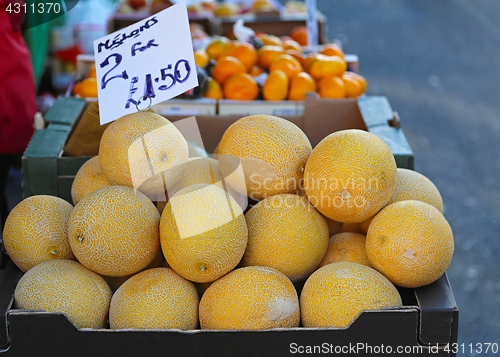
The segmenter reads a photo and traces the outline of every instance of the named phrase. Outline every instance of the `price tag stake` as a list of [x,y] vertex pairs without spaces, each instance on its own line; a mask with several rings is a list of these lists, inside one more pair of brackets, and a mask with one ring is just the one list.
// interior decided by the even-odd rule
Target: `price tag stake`
[[318,53],[318,45],[319,41],[318,28],[317,9],[317,5],[316,0],[306,0],[307,14],[307,22],[308,42],[308,46],[313,53]]
[[127,114],[134,113],[144,97],[150,98],[150,105],[165,101],[189,90],[198,85],[186,4],[183,1],[132,25],[94,41],[94,50],[98,88],[98,94],[101,125],[117,119]]

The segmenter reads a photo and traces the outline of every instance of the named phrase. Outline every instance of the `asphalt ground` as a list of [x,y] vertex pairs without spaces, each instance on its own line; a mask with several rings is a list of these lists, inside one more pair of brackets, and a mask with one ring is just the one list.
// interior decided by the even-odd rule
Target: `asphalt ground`
[[[327,38],[340,40],[346,53],[358,54],[360,61],[360,74],[366,77],[368,84],[367,94],[386,96],[394,110],[399,113],[403,129],[415,156],[415,169],[433,181],[443,195],[444,213],[454,232],[455,250],[452,262],[447,272],[459,309],[459,343],[500,343],[500,179],[499,141],[500,137],[500,0],[418,0],[317,0],[318,7],[328,18]],[[465,355],[487,355],[468,351]]]
[[[360,61],[360,72],[368,81],[368,95],[386,96],[394,109],[399,113],[403,129],[415,156],[415,169],[432,180],[440,190],[444,201],[444,213],[454,231],[455,249],[453,260],[447,272],[459,309],[459,344],[500,343],[500,179],[499,141],[500,137],[500,83],[500,0],[317,0],[318,7],[328,18],[327,38],[340,40],[346,53],[358,54]],[[19,172],[13,171],[7,189],[9,203],[12,207],[22,199]],[[467,351],[458,355],[494,355]]]

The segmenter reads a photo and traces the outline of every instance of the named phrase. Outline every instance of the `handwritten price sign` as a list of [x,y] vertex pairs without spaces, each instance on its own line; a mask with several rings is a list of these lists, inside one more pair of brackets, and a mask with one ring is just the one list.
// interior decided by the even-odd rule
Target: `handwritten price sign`
[[98,87],[98,93],[101,125],[107,123],[151,105],[170,99],[197,86],[198,84],[187,11],[185,2],[181,2],[152,16],[102,38],[94,41],[94,49]]

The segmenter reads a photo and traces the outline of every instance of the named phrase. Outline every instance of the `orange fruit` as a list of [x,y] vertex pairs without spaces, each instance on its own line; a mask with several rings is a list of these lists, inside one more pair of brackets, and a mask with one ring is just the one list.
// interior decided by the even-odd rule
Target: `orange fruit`
[[215,65],[212,71],[212,76],[219,84],[223,85],[228,78],[235,74],[240,73],[246,73],[247,69],[241,62],[241,61],[236,58],[229,56],[227,56],[220,59]]
[[223,91],[225,99],[242,100],[248,100],[246,101],[254,100],[258,97],[259,93],[259,88],[257,83],[253,77],[246,73],[238,73],[230,76],[225,82],[223,86]]
[[402,299],[396,287],[385,277],[374,269],[357,263],[345,262],[338,262],[324,266],[313,273],[305,283],[301,293],[300,299],[302,326],[307,327],[348,327],[363,310],[378,310],[389,307],[402,307]]
[[171,197],[162,213],[160,224],[160,235],[162,251],[168,263],[178,274],[187,279],[196,282],[208,282],[216,280],[235,268],[243,255],[247,244],[248,232],[243,212],[237,202],[224,190],[214,185],[200,184],[184,188]]
[[268,11],[275,10],[275,8],[271,1],[269,0],[255,0],[252,4],[252,9],[254,12],[259,11]]
[[341,78],[344,83],[345,91],[345,97],[348,98],[356,98],[363,94],[363,87],[359,80],[355,78],[355,77],[347,73],[349,73],[350,72],[345,72],[342,76]]
[[316,92],[316,83],[312,77],[308,73],[300,72],[291,80],[289,93],[288,100],[302,101],[305,100],[306,94],[308,92]]
[[238,14],[239,9],[237,5],[232,3],[226,2],[220,2],[222,3],[217,3],[217,4],[214,10],[214,15],[218,17],[226,17],[233,16],[237,14]]
[[296,193],[303,176],[303,170],[312,148],[307,137],[299,127],[287,120],[278,117],[267,115],[252,115],[240,119],[231,125],[224,134],[219,145],[219,162],[222,173],[229,185],[240,193],[258,200],[280,193]]
[[208,45],[205,50],[208,55],[211,59],[218,60],[220,54],[226,49],[230,46],[231,42],[228,38],[220,36],[216,36]]
[[283,273],[293,282],[305,279],[317,268],[327,249],[329,236],[328,225],[321,215],[315,210],[305,197],[292,194],[279,194],[267,198],[254,205],[245,215],[249,232],[247,248],[240,264],[244,266],[265,266],[273,268]]
[[97,98],[98,96],[98,87],[97,83],[96,78],[84,78],[79,84],[77,88],[77,92],[73,94],[78,94],[80,97],[85,98]]
[[341,57],[337,56],[325,56],[321,55],[321,57],[318,57],[309,64],[308,73],[316,80],[332,76],[340,76],[346,71],[347,67],[346,63]]
[[202,329],[239,329],[249,330],[299,327],[300,313],[298,295],[291,281],[283,274],[269,267],[246,267],[237,269],[214,282],[207,288],[201,299],[199,310],[200,324]]
[[271,63],[269,70],[270,73],[277,70],[281,70],[287,75],[289,79],[293,78],[301,72],[302,72],[302,67],[300,63],[295,58],[291,56],[286,54],[282,54],[273,60]]
[[302,53],[292,49],[287,49],[286,51],[285,49],[285,54],[289,55],[296,59],[301,65],[303,68],[304,66],[304,58]]
[[327,56],[340,56],[341,58],[345,58],[345,56],[344,52],[341,47],[336,44],[330,43],[332,44],[328,44],[324,45],[320,53]]
[[73,205],[58,197],[45,195],[38,195],[26,198],[14,207],[7,217],[3,232],[3,241],[6,251],[14,263],[24,272],[45,261],[57,259],[75,259],[68,240],[68,224]]
[[80,168],[75,176],[71,189],[72,200],[75,205],[84,197],[94,191],[98,189],[103,187],[110,186],[110,184],[106,179],[103,174],[99,162],[99,157],[95,156],[84,163]]
[[206,91],[205,89],[204,97],[208,98],[217,99],[215,100],[223,99],[223,94],[222,89],[220,85],[215,79],[211,78],[210,77],[208,84]]
[[436,186],[425,176],[415,171],[406,169],[398,168],[397,171],[397,180],[393,194],[388,203],[389,204],[396,202],[408,200],[415,200],[427,203],[433,206],[443,214],[443,201],[440,193]]
[[324,55],[313,53],[311,53],[304,58],[303,65],[304,69],[308,72],[310,67],[313,62],[319,59],[321,59],[325,57]]
[[194,54],[195,64],[203,68],[207,65],[210,59],[210,58],[206,51],[202,49],[201,49],[194,51]]
[[41,310],[51,312],[58,312],[66,314],[75,325],[80,328],[90,328],[97,329],[104,328],[106,324],[112,292],[102,277],[84,267],[76,261],[64,260],[54,260],[40,263],[24,274],[17,284],[14,295],[17,308],[24,310]]
[[453,233],[448,223],[439,210],[429,204],[418,201],[401,201],[389,205],[374,217],[368,229],[366,248],[368,258],[373,267],[390,279],[395,285],[411,288],[415,288],[430,284],[442,276],[451,262],[454,248]]
[[291,38],[302,46],[307,46],[308,44],[307,27],[305,26],[297,26],[291,30],[290,34],[289,34]]
[[81,80],[80,82],[75,83],[72,90],[72,95],[75,96],[79,95],[80,88],[81,84]]
[[264,72],[262,68],[256,65],[252,67],[248,72],[252,77],[256,77],[260,75]]
[[367,87],[367,83],[365,78],[357,73],[349,71],[347,72],[345,72],[344,75],[348,75],[356,79],[357,79],[361,86],[361,91],[362,93],[366,92]]
[[236,58],[245,66],[248,71],[257,63],[257,52],[255,48],[252,44],[248,43],[237,42],[229,49],[227,53],[225,51],[219,58],[219,60],[224,57],[229,56]]
[[96,68],[94,63],[90,68],[88,72],[87,73],[87,77],[90,78],[96,78]]
[[264,45],[265,46],[279,46],[283,47],[283,43],[281,39],[278,37],[273,35],[267,34],[260,34],[256,36],[256,37],[260,39]]
[[129,328],[144,329],[172,329],[191,330],[196,328],[198,324],[198,309],[199,299],[197,291],[193,283],[183,278],[169,268],[154,268],[142,272],[135,275],[122,284],[114,294],[111,301],[109,315],[110,329],[125,329]]
[[268,76],[265,82],[262,90],[263,98],[270,101],[281,101],[287,98],[289,84],[289,80],[287,76],[283,71],[279,70],[273,70]]
[[330,237],[327,250],[320,263],[319,267],[322,267],[328,264],[339,262],[350,262],[365,265],[371,267],[371,265],[367,257],[365,245],[366,243],[366,236],[362,234],[351,232],[342,232]]
[[302,49],[301,45],[297,42],[293,40],[286,40],[284,41],[283,42],[283,46],[285,50],[294,50],[300,53],[302,53]]
[[284,48],[280,46],[262,46],[258,51],[258,65],[264,69],[267,70],[270,66],[274,59],[275,59],[281,55],[284,54]]
[[187,161],[189,154],[187,142],[177,128],[169,121],[162,116],[151,112],[139,112],[128,114],[113,122],[105,129],[100,142],[99,151],[99,162],[104,176],[110,184],[131,186],[138,189],[150,197],[156,196],[165,192],[164,186],[171,187],[179,180],[182,174],[183,163]]
[[306,194],[313,205],[324,215],[336,221],[348,223],[359,223],[373,216],[386,205],[393,193],[397,178],[397,172],[395,159],[387,144],[374,134],[361,130],[352,129],[334,132],[322,140],[314,149],[307,162],[304,175],[304,183]]
[[345,86],[343,81],[340,77],[334,76],[329,76],[331,77],[326,77],[320,80],[318,84],[318,92],[321,98],[327,98],[338,99],[345,98],[346,91]]
[[75,207],[71,213],[68,231],[70,245],[77,259],[87,268],[100,274],[108,276],[123,276],[135,273],[141,270],[153,261],[160,247],[158,227],[160,217],[154,204],[141,192],[125,186],[108,186],[97,190],[83,198]]

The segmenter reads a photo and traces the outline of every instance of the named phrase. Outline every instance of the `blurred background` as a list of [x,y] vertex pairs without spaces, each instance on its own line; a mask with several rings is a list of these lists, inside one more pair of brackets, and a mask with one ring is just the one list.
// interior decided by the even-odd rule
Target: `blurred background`
[[[459,307],[459,343],[500,343],[500,239],[496,236],[500,230],[500,161],[498,157],[500,134],[500,80],[500,2],[496,0],[418,0],[317,0],[318,9],[328,20],[323,32],[329,40],[336,40],[346,52],[359,56],[359,72],[368,82],[367,95],[387,97],[393,109],[399,113],[403,129],[415,156],[415,169],[430,178],[441,192],[444,202],[444,213],[454,231],[455,241],[455,254],[447,273]],[[32,55],[39,106],[47,110],[58,95],[62,94],[75,78],[74,50],[80,53],[92,52],[86,46],[91,38],[98,38],[107,33],[107,18],[119,5],[111,1],[80,0],[77,6],[66,16],[23,32]],[[9,206],[14,207],[22,198],[20,170],[14,167],[10,169],[6,192]]]

